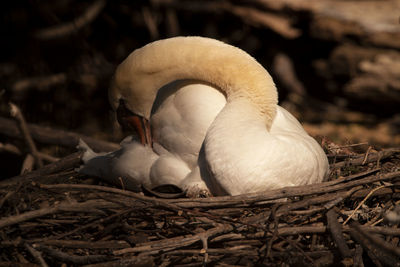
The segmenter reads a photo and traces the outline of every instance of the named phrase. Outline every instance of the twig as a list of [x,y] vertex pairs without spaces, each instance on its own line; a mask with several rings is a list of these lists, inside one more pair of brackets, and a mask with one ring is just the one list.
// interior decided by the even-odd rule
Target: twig
[[0,200],[0,209],[1,209],[7,199],[8,199],[16,192],[14,191],[8,191],[5,196],[1,199]]
[[34,164],[35,160],[32,154],[27,154],[23,162],[20,173],[22,175],[31,171],[32,171]]
[[169,250],[188,246],[202,239],[229,232],[233,230],[233,227],[229,225],[220,225],[201,233],[195,235],[187,236],[180,236],[173,238],[158,241],[148,242],[136,245],[135,247],[114,251],[114,255],[121,255],[129,253],[141,252],[146,251],[152,251]]
[[27,144],[39,167],[43,167],[43,163],[42,160],[38,154],[38,151],[34,142],[31,136],[27,125],[23,115],[22,114],[20,110],[15,104],[11,103],[9,103],[10,107],[10,112],[13,117],[18,121],[18,125],[23,136],[25,141]]
[[227,206],[235,204],[240,205],[251,204],[271,200],[282,199],[290,197],[297,197],[310,195],[327,193],[340,190],[344,190],[348,188],[352,188],[356,186],[385,180],[389,180],[400,177],[400,171],[380,175],[376,175],[353,181],[345,182],[344,178],[340,184],[330,185],[330,182],[304,186],[297,186],[289,187],[257,193],[252,193],[244,195],[240,195],[231,197],[214,197],[199,199],[187,199],[165,200],[171,203],[174,203],[182,207],[218,207]]
[[111,240],[105,241],[97,241],[91,242],[93,241],[71,240],[61,240],[47,239],[49,240],[38,241],[38,244],[48,245],[53,246],[69,248],[79,248],[100,249],[121,249],[126,248],[131,246],[125,241],[115,240],[116,241]]
[[42,217],[50,214],[54,214],[61,211],[89,212],[87,213],[94,212],[99,212],[95,209],[104,208],[114,208],[120,206],[111,202],[99,200],[90,200],[83,202],[77,203],[73,203],[63,202],[57,205],[54,205],[50,207],[43,208],[36,210],[30,211],[17,215],[6,217],[0,219],[0,229],[11,225],[20,223],[29,220],[36,218]]
[[362,258],[363,251],[362,246],[358,245],[356,245],[355,251],[353,259],[354,265],[356,267],[364,267],[363,259]]
[[[34,140],[40,143],[58,145],[62,146],[75,148],[77,145],[80,139],[84,140],[89,146],[95,150],[100,151],[111,151],[116,150],[120,148],[119,144],[114,143],[100,140],[79,134],[77,133],[59,130],[43,127],[33,124],[28,123],[27,127],[31,135]],[[2,117],[0,117],[0,133],[8,136],[12,138],[23,138],[17,126],[15,121]]]
[[204,255],[203,264],[205,267],[208,262],[209,260],[209,255],[207,249],[208,251],[208,236],[204,236],[200,239],[201,241],[203,246],[203,250],[202,248],[201,251]]
[[[78,233],[86,229],[88,229],[99,225],[106,222],[111,221],[111,220],[121,216],[130,212],[130,210],[123,210],[111,215],[107,217],[103,217],[92,222],[89,222],[86,224],[76,228],[70,231],[58,234],[58,235],[51,237],[54,239],[59,239],[64,238],[73,234]],[[46,239],[41,239],[39,240],[33,240],[36,242],[46,241]]]
[[381,249],[393,255],[393,256],[400,257],[400,248],[396,247],[374,235],[371,234],[362,227],[357,223],[352,223],[350,228],[353,228],[363,235],[371,242]]
[[364,165],[367,161],[370,150],[371,152],[372,146],[369,146],[366,152],[363,160],[361,164],[362,165]]
[[[0,152],[3,151],[17,155],[22,155],[22,153],[20,149],[14,145],[12,144],[5,144],[0,142]],[[38,151],[38,155],[44,160],[48,161],[49,162],[54,162],[58,160],[59,160],[59,158],[51,156],[45,153]]]
[[158,30],[156,21],[153,14],[152,13],[147,7],[143,7],[142,9],[142,13],[145,24],[148,30],[152,40],[155,40],[159,38],[159,32]]
[[43,88],[48,88],[57,84],[64,83],[66,82],[67,78],[67,77],[66,73],[59,73],[43,77],[34,77],[28,78],[21,80],[18,81],[13,84],[12,89],[15,93],[20,94],[29,89],[30,88],[36,87],[40,89],[41,90],[43,90]]
[[78,189],[82,190],[83,189],[96,190],[100,191],[113,193],[134,198],[135,199],[150,203],[154,204],[152,205],[163,207],[171,210],[177,212],[181,211],[180,207],[172,203],[168,203],[166,200],[162,199],[153,198],[144,196],[138,193],[130,192],[132,191],[120,190],[120,189],[103,186],[89,185],[67,184],[47,185],[43,184],[39,187],[47,189]]
[[291,26],[290,18],[275,13],[263,12],[257,9],[249,7],[231,5],[227,5],[225,10],[239,17],[245,21],[247,21],[251,24],[256,26],[260,25],[264,27],[268,28],[276,32],[282,36],[288,39],[293,39],[299,37],[302,31]]
[[367,251],[369,256],[376,266],[384,266],[380,263],[384,263],[386,265],[393,266],[397,266],[398,261],[391,256],[381,250],[381,248],[367,239],[365,234],[362,230],[355,227],[353,227],[357,224],[353,222],[352,225],[352,229],[350,230],[350,234],[363,248],[363,249]]
[[175,8],[177,9],[195,11],[206,11],[214,13],[223,11],[234,15],[240,18],[246,23],[256,27],[261,26],[272,30],[279,34],[285,38],[292,39],[300,36],[302,31],[291,26],[291,18],[282,14],[278,14],[277,12],[269,12],[248,6],[240,5],[235,5],[229,2],[211,2],[197,1],[185,2],[173,0],[174,1],[156,0],[157,4]]
[[351,253],[349,249],[343,236],[342,230],[341,226],[337,220],[337,215],[333,208],[326,213],[327,219],[327,227],[331,233],[331,235],[337,246],[343,258],[346,258],[351,257]]
[[75,264],[87,264],[99,262],[102,262],[106,260],[110,260],[114,259],[114,257],[106,255],[89,255],[83,256],[71,255],[51,248],[44,245],[40,245],[36,244],[34,246],[44,252],[50,256],[62,261]]
[[343,225],[346,225],[348,221],[353,217],[356,212],[374,192],[382,188],[387,187],[384,185],[382,186],[378,186],[380,187],[375,188],[369,192],[369,193],[358,205],[353,211],[343,223]]
[[71,188],[84,190],[85,189],[90,189],[111,192],[128,196],[174,209],[201,207],[220,207],[237,205],[242,206],[273,200],[280,200],[285,198],[311,195],[316,194],[322,194],[350,188],[354,188],[357,186],[378,181],[382,181],[400,177],[400,171],[381,175],[377,175],[345,183],[345,179],[342,180],[343,183],[330,185],[331,182],[327,182],[313,185],[287,187],[279,189],[256,193],[252,193],[244,195],[216,197],[192,199],[181,198],[177,199],[160,199],[147,197],[136,193],[102,186],[76,185],[77,184],[71,185],[62,184],[54,185],[40,185],[44,188],[58,188],[63,189]]
[[72,34],[79,31],[81,28],[95,20],[95,19],[100,13],[106,5],[106,0],[98,0],[94,1],[92,5],[88,7],[86,11],[79,17],[70,22],[64,24],[58,25],[41,30],[35,33],[35,37],[39,39],[52,39],[61,37]]
[[43,258],[40,252],[35,249],[32,247],[27,243],[25,243],[25,246],[26,248],[29,252],[37,261],[42,267],[48,267],[48,265]]
[[0,152],[4,151],[7,152],[17,155],[22,155],[22,153],[19,148],[12,144],[4,144],[0,142]]
[[29,182],[33,180],[42,176],[47,175],[69,169],[74,168],[78,166],[80,162],[81,152],[77,152],[67,156],[53,163],[47,165],[42,168],[23,175],[17,176],[1,181],[0,182],[0,187],[6,187],[14,185],[18,183]]
[[362,143],[351,144],[345,145],[341,145],[337,148],[343,148],[354,147],[358,146],[367,145],[370,143],[366,142],[360,142]]
[[331,168],[339,168],[350,165],[355,166],[357,166],[372,162],[376,162],[379,158],[381,160],[387,158],[397,153],[400,153],[400,148],[389,148],[391,149],[387,149],[374,153],[369,153],[365,161],[365,155],[361,155],[351,159],[335,163],[331,165]]

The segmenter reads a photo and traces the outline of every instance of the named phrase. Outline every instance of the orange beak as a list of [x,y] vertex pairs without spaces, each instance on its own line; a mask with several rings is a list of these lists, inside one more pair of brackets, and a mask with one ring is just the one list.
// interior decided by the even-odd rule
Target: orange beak
[[124,131],[132,132],[133,130],[137,134],[140,139],[141,145],[148,146],[152,147],[152,142],[151,129],[150,122],[146,119],[141,116],[135,114],[128,109],[126,107],[125,103],[120,99],[120,104],[117,109],[116,114],[117,112],[117,119],[119,123],[122,127]]

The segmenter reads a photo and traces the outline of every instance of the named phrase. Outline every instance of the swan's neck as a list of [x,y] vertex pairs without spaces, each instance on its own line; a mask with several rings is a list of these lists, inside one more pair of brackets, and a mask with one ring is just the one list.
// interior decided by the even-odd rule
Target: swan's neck
[[243,51],[237,48],[212,39],[196,37],[180,37],[155,42],[133,52],[119,67],[116,74],[116,81],[126,87],[135,90],[141,90],[148,103],[139,102],[134,104],[138,110],[142,104],[142,116],[149,118],[151,110],[151,104],[155,99],[158,89],[171,82],[181,79],[192,79],[207,82],[216,86],[226,95],[228,103],[245,99],[254,106],[254,110],[269,128],[276,113],[277,97],[277,91],[270,75],[256,60]]

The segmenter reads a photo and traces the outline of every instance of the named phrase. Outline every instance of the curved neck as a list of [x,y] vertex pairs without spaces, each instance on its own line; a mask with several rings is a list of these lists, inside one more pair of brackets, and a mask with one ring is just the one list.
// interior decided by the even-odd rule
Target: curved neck
[[[130,79],[130,86],[142,91],[149,90],[148,101],[154,101],[159,88],[173,81],[181,79],[192,79],[207,82],[216,86],[226,95],[228,104],[237,99],[246,99],[252,103],[265,120],[268,129],[275,115],[277,102],[277,91],[270,75],[255,59],[240,49],[230,45],[211,39],[199,37],[178,37],[154,42],[134,51],[119,67],[116,74],[116,79]],[[151,104],[149,110],[144,111],[146,116],[150,116]]]

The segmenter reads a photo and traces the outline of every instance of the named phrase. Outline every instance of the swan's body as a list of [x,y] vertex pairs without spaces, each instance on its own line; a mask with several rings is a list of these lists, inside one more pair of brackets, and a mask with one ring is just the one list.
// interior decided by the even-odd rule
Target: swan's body
[[[239,49],[212,39],[197,37],[178,37],[155,42],[135,51],[118,67],[113,84],[110,90],[110,100],[115,110],[122,101],[127,108],[141,118],[143,128],[148,132],[150,127],[146,126],[149,120],[152,130],[152,146],[142,146],[134,141],[123,145],[123,150],[96,157],[88,150],[82,171],[115,180],[121,176],[128,180],[151,187],[163,184],[175,184],[192,195],[196,195],[200,192],[210,192],[215,195],[234,195],[267,190],[287,186],[308,184],[322,181],[328,170],[327,158],[318,143],[306,133],[298,121],[288,112],[277,105],[277,92],[274,84],[267,71],[250,56]],[[103,166],[113,165],[109,172],[105,176]],[[145,133],[147,137],[142,139],[149,141],[151,134]],[[100,159],[102,164],[96,164]]]

